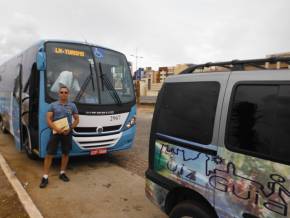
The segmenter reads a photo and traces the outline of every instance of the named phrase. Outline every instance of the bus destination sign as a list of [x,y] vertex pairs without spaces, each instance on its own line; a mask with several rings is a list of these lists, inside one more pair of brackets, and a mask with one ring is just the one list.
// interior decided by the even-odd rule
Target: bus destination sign
[[60,48],[56,47],[54,50],[55,53],[58,54],[62,54],[72,56],[76,56],[83,57],[85,56],[85,52],[84,51],[76,50],[69,49],[65,48]]

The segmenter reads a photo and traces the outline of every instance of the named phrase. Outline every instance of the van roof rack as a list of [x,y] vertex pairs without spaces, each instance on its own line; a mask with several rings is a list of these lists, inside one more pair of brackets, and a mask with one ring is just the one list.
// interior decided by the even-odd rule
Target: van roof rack
[[249,66],[264,70],[267,69],[265,66],[266,63],[274,64],[280,62],[287,63],[289,66],[290,62],[290,57],[280,57],[274,56],[269,58],[259,59],[239,60],[234,60],[226,62],[209,62],[204,64],[194,65],[191,66],[180,73],[181,74],[187,74],[194,73],[194,71],[200,69],[202,70],[207,67],[222,67],[227,69],[230,71],[241,71],[245,70],[245,66]]

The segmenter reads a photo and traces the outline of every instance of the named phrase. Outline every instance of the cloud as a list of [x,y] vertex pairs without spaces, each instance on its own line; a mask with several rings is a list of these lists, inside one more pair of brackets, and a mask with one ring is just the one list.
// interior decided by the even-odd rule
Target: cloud
[[131,56],[138,47],[138,55],[145,57],[138,60],[138,66],[169,66],[181,63],[198,63],[249,58],[261,58],[268,54],[290,51],[290,29],[288,28],[290,1],[286,0],[267,1],[263,0],[245,0],[241,1],[223,0],[197,0],[193,1],[187,0],[181,2],[177,0],[149,0],[145,1],[135,0],[118,1],[112,0],[103,1],[99,0],[65,0],[61,1],[55,0],[48,1],[31,0],[23,1],[11,0],[5,5],[12,11],[22,11],[14,14],[11,20],[9,12],[0,13],[0,47],[1,51],[0,60],[4,59],[34,42],[40,35],[44,38],[69,39],[89,42],[121,51],[126,54],[128,59],[134,63],[136,60]]
[[26,14],[20,13],[15,12],[12,16],[9,27],[0,31],[0,63],[2,63],[11,57],[12,57],[31,45],[39,38],[37,23],[35,19],[31,16]]

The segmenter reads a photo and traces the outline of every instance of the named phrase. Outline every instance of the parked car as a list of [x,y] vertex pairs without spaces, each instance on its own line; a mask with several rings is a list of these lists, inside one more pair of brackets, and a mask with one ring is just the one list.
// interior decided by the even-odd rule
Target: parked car
[[[146,175],[146,193],[148,198],[159,206],[171,218],[191,217],[200,218],[230,217],[235,218],[283,218],[290,217],[290,165],[290,70],[288,66],[290,58],[270,58],[262,59],[211,63],[193,66],[185,70],[181,75],[171,76],[167,78],[158,96],[152,123],[149,148],[149,165]],[[278,66],[285,63],[286,69],[270,69],[271,66]],[[201,72],[206,70],[215,72]]]

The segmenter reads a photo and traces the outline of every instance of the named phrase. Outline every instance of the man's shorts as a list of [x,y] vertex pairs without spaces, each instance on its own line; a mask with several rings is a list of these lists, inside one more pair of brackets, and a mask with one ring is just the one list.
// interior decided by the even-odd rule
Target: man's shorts
[[62,154],[68,155],[72,147],[72,135],[70,132],[68,135],[56,134],[52,134],[46,148],[48,156],[49,155],[55,155],[57,151],[59,143],[61,143],[61,146]]

